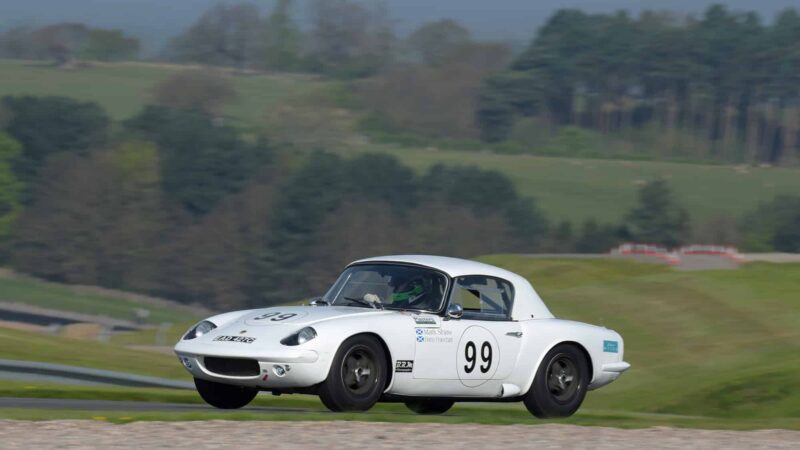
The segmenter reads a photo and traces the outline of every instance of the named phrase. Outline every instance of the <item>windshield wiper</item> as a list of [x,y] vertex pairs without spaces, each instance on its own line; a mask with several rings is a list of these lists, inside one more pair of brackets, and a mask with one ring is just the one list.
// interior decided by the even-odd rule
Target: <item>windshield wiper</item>
[[368,306],[374,309],[383,309],[383,305],[379,303],[375,304],[377,303],[370,302],[362,298],[357,297],[353,297],[343,296],[344,299],[350,301],[361,304],[362,305]]

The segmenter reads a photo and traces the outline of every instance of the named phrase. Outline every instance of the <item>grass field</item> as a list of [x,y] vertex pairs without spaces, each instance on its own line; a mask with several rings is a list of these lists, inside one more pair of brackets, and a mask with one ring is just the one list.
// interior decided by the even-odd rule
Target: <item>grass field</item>
[[[737,218],[760,202],[771,200],[777,193],[800,192],[800,170],[772,168],[740,168],[724,166],[636,161],[582,159],[500,154],[450,150],[440,151],[399,147],[382,144],[361,144],[352,151],[379,151],[389,153],[417,169],[422,170],[436,163],[471,165],[499,171],[509,176],[523,194],[534,197],[552,220],[566,219],[577,221],[593,218],[606,222],[618,222],[634,203],[637,187],[644,182],[664,177],[672,184],[681,203],[685,204],[694,219],[702,220],[722,215]],[[150,98],[153,85],[183,68],[175,65],[138,63],[101,64],[74,71],[61,71],[42,63],[0,60],[0,95],[62,95],[99,103],[117,120],[132,117]],[[265,111],[284,103],[300,101],[328,102],[320,108],[330,107],[330,100],[341,93],[342,83],[294,75],[251,75],[231,77],[239,97],[225,111],[232,119],[247,128],[263,127]]]
[[[511,269],[529,278],[556,316],[607,326],[620,332],[626,340],[626,359],[634,366],[615,383],[589,394],[579,414],[565,423],[630,427],[661,425],[734,429],[779,428],[800,429],[800,279],[800,264],[753,263],[733,271],[674,272],[665,266],[617,260],[560,260],[501,255],[480,258],[487,262]],[[37,336],[29,333],[0,331],[0,358],[44,360],[175,378],[187,377],[172,356],[126,350],[112,344],[86,346],[83,341]],[[87,413],[56,411],[12,410],[0,411],[0,417],[35,418],[102,416],[117,421],[146,419],[173,420],[213,418],[296,420],[331,419],[315,398],[300,396],[265,397],[258,400],[261,406],[301,407],[314,411],[300,414],[240,412],[224,415],[212,411],[182,414],[152,413]],[[367,415],[336,415],[336,419],[505,423],[530,423],[531,419],[520,404],[479,407],[466,405],[455,408],[452,416],[416,418],[397,405],[381,406]],[[54,387],[19,383],[0,388],[0,396],[29,396],[149,400],[197,403],[195,393],[121,388]]]
[[[151,101],[153,85],[186,68],[178,65],[137,63],[118,63],[110,64],[96,63],[91,67],[70,71],[59,70],[46,63],[28,61],[0,60],[0,97],[7,95],[59,95],[100,103],[116,121],[126,119],[137,113],[145,103]],[[249,75],[231,77],[238,95],[236,100],[226,109],[225,113],[247,125],[258,125],[269,107],[286,99],[309,96],[325,91],[336,85],[336,82],[318,81],[306,76],[284,75]]]
[[145,321],[156,325],[163,322],[182,323],[191,322],[200,318],[194,309],[177,304],[144,302],[135,295],[122,292],[76,286],[45,282],[0,271],[0,302],[14,302],[41,307],[85,314],[98,315],[124,320],[135,320],[135,310],[142,308],[148,309],[151,313]]
[[148,351],[131,350],[121,345],[46,335],[32,332],[0,328],[0,359],[8,359],[32,361],[38,361],[146,375],[183,380],[190,380],[189,376],[174,356]]
[[772,200],[776,194],[800,192],[800,169],[741,167],[648,161],[635,161],[547,157],[527,155],[507,155],[469,151],[433,150],[377,146],[369,149],[388,153],[420,171],[438,163],[453,165],[474,165],[483,169],[496,170],[510,177],[522,194],[534,198],[550,219],[557,220],[563,219],[582,221],[588,218],[594,218],[602,222],[619,222],[635,204],[637,188],[645,182],[661,178],[668,180],[679,202],[687,208],[693,219],[701,220],[722,216],[738,219],[746,212],[752,210],[758,203]]
[[659,266],[636,266],[624,261],[575,261],[537,260],[516,256],[493,256],[482,259],[517,272],[531,279],[553,312],[558,316],[607,326],[620,332],[625,340],[625,358],[633,368],[610,386],[589,394],[585,404],[587,409],[748,419],[800,418],[800,302],[800,264],[751,264],[734,271],[673,272]]

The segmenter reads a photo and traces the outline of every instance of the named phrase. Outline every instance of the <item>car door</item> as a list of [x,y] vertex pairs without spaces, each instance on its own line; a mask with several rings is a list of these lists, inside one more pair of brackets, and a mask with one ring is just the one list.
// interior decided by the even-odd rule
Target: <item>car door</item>
[[464,313],[460,319],[438,317],[424,320],[429,323],[417,321],[415,330],[416,342],[414,370],[414,378],[422,380],[447,380],[458,381],[447,385],[450,395],[482,396],[497,389],[498,381],[508,377],[516,363],[520,348],[521,330],[519,323],[509,320],[513,303],[513,288],[509,282],[496,278],[479,275],[456,277],[447,305],[457,303],[463,307]]

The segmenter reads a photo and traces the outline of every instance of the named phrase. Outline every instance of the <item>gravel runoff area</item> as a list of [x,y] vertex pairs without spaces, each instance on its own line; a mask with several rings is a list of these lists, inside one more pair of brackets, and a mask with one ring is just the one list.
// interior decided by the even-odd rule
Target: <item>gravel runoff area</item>
[[546,424],[542,425],[410,424],[333,421],[329,422],[213,421],[191,422],[135,422],[122,425],[96,421],[63,420],[39,422],[0,420],[0,446],[4,449],[55,449],[70,448],[93,449],[217,449],[221,448],[278,449],[318,449],[341,448],[352,449],[425,448],[441,450],[450,449],[572,449],[576,448],[597,449],[774,449],[796,449],[800,443],[800,432],[783,430],[727,431],[669,428],[625,429]]

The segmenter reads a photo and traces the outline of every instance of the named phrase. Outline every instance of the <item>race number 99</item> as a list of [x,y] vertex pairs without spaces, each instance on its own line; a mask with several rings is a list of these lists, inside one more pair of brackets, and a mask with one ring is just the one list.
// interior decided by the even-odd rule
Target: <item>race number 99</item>
[[470,387],[477,387],[493,377],[498,365],[499,349],[494,335],[486,328],[479,326],[471,326],[464,331],[458,347],[457,364],[459,378],[464,385]]
[[280,321],[289,319],[298,315],[295,313],[286,313],[274,312],[270,312],[253,318],[253,320],[262,320],[269,319],[272,321]]
[[[481,373],[487,373],[491,367],[492,363],[492,347],[490,342],[484,341],[481,346],[480,356],[481,358],[481,365],[479,366]],[[465,356],[467,363],[464,368],[465,373],[469,374],[474,370],[477,363],[476,345],[473,341],[468,341],[465,347]]]

